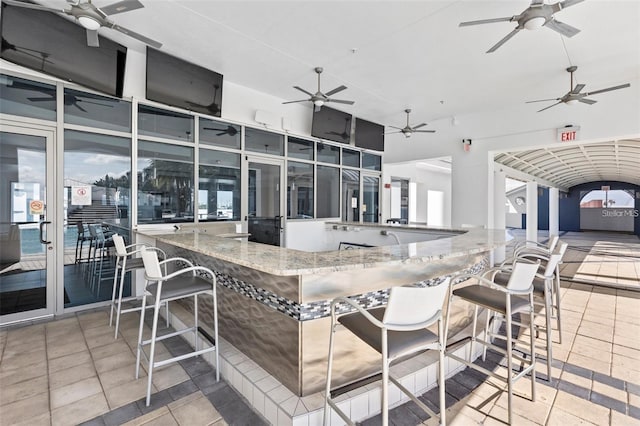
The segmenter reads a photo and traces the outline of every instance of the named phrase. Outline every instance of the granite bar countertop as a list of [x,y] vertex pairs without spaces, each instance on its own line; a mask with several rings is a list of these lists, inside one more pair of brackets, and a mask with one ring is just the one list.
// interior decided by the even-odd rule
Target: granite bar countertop
[[[154,238],[158,241],[193,251],[225,261],[275,275],[286,276],[315,274],[387,266],[423,263],[443,259],[481,253],[506,245],[509,238],[504,230],[469,229],[465,230],[456,230],[450,229],[452,236],[429,241],[395,245],[388,245],[355,250],[308,252],[222,237],[210,232],[201,232],[196,228],[185,230],[178,230],[174,232],[137,230],[139,234]],[[427,235],[431,231],[440,234],[447,229],[411,226],[412,230],[423,230]],[[405,228],[396,226],[376,225],[376,227],[391,230]],[[339,224],[351,226],[367,226],[362,224]]]

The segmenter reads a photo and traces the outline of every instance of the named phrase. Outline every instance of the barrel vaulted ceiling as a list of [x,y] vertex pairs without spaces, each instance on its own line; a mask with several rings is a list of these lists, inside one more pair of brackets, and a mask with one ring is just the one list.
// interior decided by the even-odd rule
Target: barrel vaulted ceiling
[[640,139],[627,139],[608,142],[554,147],[523,151],[501,153],[496,155],[495,161],[500,164],[535,177],[543,181],[550,182],[565,190],[579,184],[596,181],[620,181],[640,185]]

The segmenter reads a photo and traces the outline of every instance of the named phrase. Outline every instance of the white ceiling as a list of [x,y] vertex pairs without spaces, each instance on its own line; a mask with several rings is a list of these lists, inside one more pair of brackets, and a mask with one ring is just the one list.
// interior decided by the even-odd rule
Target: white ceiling
[[[142,0],[145,8],[113,16],[115,22],[163,43],[162,50],[224,74],[226,80],[287,100],[302,99],[292,85],[313,89],[316,83],[313,67],[324,66],[323,89],[327,91],[342,84],[349,87],[338,97],[354,100],[355,106],[336,106],[360,117],[387,125],[401,125],[405,119],[403,109],[413,108],[412,121],[430,123],[439,118],[519,105],[528,100],[557,97],[568,91],[569,81],[565,68],[571,64],[578,65],[577,80],[587,84],[586,91],[638,80],[640,70],[640,2],[636,0],[588,0],[557,13],[555,17],[582,30],[579,34],[565,41],[570,63],[560,35],[546,27],[536,31],[522,31],[493,54],[484,53],[515,27],[515,23],[505,22],[461,28],[457,25],[463,21],[516,15],[529,6],[529,0],[472,1],[434,0],[410,1],[292,1]],[[116,39],[134,49],[144,50],[143,44],[104,28],[100,34]],[[110,4],[114,0],[93,0],[98,7]],[[64,5],[63,0],[47,0],[40,3]],[[535,104],[531,106],[532,115],[542,104]],[[607,94],[597,97],[605,102]]]
[[[520,32],[493,54],[484,53],[515,27],[515,23],[505,22],[459,28],[459,22],[517,15],[529,6],[530,0],[465,0],[361,1],[181,0],[142,0],[145,8],[113,16],[116,23],[161,42],[163,51],[222,73],[227,81],[258,90],[284,100],[302,99],[301,93],[291,87],[297,85],[310,90],[315,88],[314,66],[324,66],[322,89],[326,91],[343,84],[349,87],[336,98],[355,100],[354,106],[340,105],[336,107],[359,117],[386,125],[404,126],[404,108],[412,108],[412,124],[428,122],[431,129],[452,125],[453,117],[507,109],[522,110],[531,122],[566,106],[560,105],[541,113],[535,113],[546,103],[524,104],[528,100],[560,97],[569,90],[568,66],[577,64],[576,81],[586,84],[585,92],[630,82],[632,88],[597,95],[598,105],[580,105],[576,108],[602,108],[603,113],[614,102],[628,102],[640,96],[640,0],[587,0],[557,13],[555,18],[582,30],[575,37],[565,38],[548,28]],[[109,29],[101,29],[99,33],[142,52],[144,45]],[[65,5],[63,0],[37,0],[46,5]],[[110,4],[114,0],[92,0],[98,7]]]

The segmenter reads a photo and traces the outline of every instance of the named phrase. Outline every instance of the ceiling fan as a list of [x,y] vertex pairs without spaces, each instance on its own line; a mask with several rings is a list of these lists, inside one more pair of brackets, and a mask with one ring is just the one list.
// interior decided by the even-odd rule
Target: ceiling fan
[[460,27],[499,22],[517,22],[517,27],[487,51],[486,53],[492,53],[514,36],[518,32],[523,29],[533,30],[544,26],[553,30],[567,37],[572,37],[581,31],[576,28],[555,19],[553,15],[561,10],[579,3],[585,0],[566,0],[551,4],[547,4],[542,0],[533,0],[528,8],[519,14],[509,17],[497,18],[463,22],[459,24]]
[[238,129],[235,126],[229,125],[225,129],[219,128],[207,127],[203,127],[204,130],[210,130],[220,132],[216,134],[216,136],[220,136],[227,135],[232,137],[236,135],[238,133]]
[[64,14],[74,17],[79,24],[86,29],[88,47],[99,47],[98,32],[98,28],[105,27],[118,31],[151,46],[155,48],[159,48],[163,45],[158,42],[116,24],[108,18],[108,16],[139,9],[145,7],[137,0],[124,0],[99,8],[93,5],[91,0],[66,0],[70,8],[60,9],[14,0],[1,0],[4,2],[13,6]]
[[283,104],[295,103],[308,101],[314,103],[314,111],[318,112],[325,103],[330,102],[353,105],[354,101],[334,99],[331,96],[346,89],[346,86],[342,85],[325,93],[322,93],[320,87],[320,75],[323,71],[323,67],[317,67],[313,70],[318,74],[318,88],[316,93],[314,94],[298,86],[292,86],[296,89],[310,96],[308,99],[299,100],[283,102]]
[[[72,106],[86,113],[89,112],[81,106],[80,103],[89,104],[100,105],[98,106],[113,108],[113,106],[107,103],[97,102],[90,100],[85,99],[88,98],[98,100],[105,99],[100,97],[94,97],[89,94],[82,94],[86,98],[84,99],[68,93],[65,93],[63,102],[65,106]],[[33,102],[56,102],[55,94],[51,96],[37,97],[29,97],[28,99]]]
[[409,121],[409,116],[411,112],[411,109],[405,109],[405,113],[407,114],[407,119],[406,126],[403,128],[392,126],[387,126],[396,129],[399,131],[388,132],[385,134],[399,133],[403,133],[406,138],[410,138],[413,133],[435,133],[435,130],[418,130],[428,124],[426,123],[422,123],[414,126],[410,126]]
[[573,105],[579,102],[591,105],[598,101],[586,98],[588,96],[629,87],[631,87],[629,83],[611,87],[594,91],[581,93],[582,90],[585,86],[585,84],[576,84],[574,87],[574,82],[573,73],[577,70],[577,66],[571,66],[566,69],[570,74],[570,91],[561,97],[557,98],[545,99],[525,102],[527,103],[559,101],[536,112],[540,112],[562,103],[565,103],[569,105]]

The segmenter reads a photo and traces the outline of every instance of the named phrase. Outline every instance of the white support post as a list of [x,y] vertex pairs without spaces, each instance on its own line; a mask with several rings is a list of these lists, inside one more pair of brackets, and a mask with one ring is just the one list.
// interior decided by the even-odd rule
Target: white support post
[[559,235],[559,188],[549,188],[549,237],[556,235]]
[[538,240],[538,184],[535,182],[527,182],[526,187],[526,240],[537,242]]
[[[506,230],[506,173],[497,171],[494,174],[493,201],[494,199],[493,220],[493,224],[492,228],[502,230]],[[493,254],[493,264],[502,263],[505,259],[506,256],[505,251],[505,246],[494,249]]]

